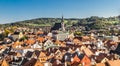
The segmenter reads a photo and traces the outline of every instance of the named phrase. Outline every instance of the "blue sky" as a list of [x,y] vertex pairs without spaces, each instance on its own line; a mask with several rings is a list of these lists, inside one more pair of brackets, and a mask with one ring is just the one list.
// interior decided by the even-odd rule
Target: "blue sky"
[[83,18],[91,16],[97,16],[104,17],[115,16],[120,14],[120,0],[0,0],[0,22],[1,24],[13,22],[25,20],[37,18],[44,17],[61,17],[62,13],[63,14],[65,18]]

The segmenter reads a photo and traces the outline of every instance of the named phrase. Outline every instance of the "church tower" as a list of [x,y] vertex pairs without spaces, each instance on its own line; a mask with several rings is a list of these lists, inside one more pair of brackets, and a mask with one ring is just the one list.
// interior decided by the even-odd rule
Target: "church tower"
[[62,31],[65,31],[64,19],[62,14],[61,26],[62,27]]

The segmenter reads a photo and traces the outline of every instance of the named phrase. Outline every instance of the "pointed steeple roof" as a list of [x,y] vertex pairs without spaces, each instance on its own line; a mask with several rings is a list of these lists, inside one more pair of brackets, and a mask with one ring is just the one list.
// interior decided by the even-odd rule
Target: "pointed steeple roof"
[[62,14],[62,18],[61,22],[64,22],[64,18]]
[[62,31],[65,31],[64,19],[62,14],[61,26],[62,27]]

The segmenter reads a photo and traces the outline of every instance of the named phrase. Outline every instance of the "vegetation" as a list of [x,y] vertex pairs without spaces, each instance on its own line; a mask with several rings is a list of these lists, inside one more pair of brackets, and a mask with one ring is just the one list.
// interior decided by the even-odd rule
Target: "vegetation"
[[4,40],[4,36],[5,38],[4,34],[0,34],[0,41]]
[[[70,18],[66,19],[64,19],[64,23],[66,24],[66,27],[75,26],[82,26],[89,27],[91,29],[100,29],[105,28],[112,25],[116,25],[120,23],[119,18],[120,20],[120,16],[106,18],[102,17],[95,16],[91,16],[91,17],[79,19]],[[34,19],[22,21],[17,22],[8,24],[4,24],[3,26],[7,27],[12,25],[13,27],[13,25],[18,26],[53,26],[55,23],[60,22],[61,22],[61,18],[36,18],[38,19]]]
[[75,31],[74,34],[76,36],[83,36],[83,32],[77,31]]

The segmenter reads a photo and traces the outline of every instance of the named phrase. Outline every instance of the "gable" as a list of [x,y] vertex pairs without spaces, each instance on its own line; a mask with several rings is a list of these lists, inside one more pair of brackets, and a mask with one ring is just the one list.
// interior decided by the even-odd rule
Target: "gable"
[[80,40],[78,39],[73,39],[73,43],[78,44],[76,43],[80,43]]
[[39,31],[35,33],[38,35],[39,34],[43,34],[44,32],[43,31]]
[[55,55],[55,59],[59,59],[60,61],[63,57],[63,55],[62,55],[58,54],[60,55]]
[[46,57],[46,54],[44,52],[40,52],[39,58],[40,57]]
[[61,43],[58,39],[57,41],[56,39],[55,44],[61,44]]
[[33,58],[37,58],[37,55],[34,53],[36,52],[34,52],[31,57]]
[[18,51],[16,56],[18,57],[21,57],[22,56]]
[[30,47],[34,48],[43,48],[37,43],[35,43],[35,44]]
[[103,63],[98,63],[94,66],[105,66],[105,64]]
[[93,53],[90,49],[86,48],[82,50],[84,51],[84,52],[88,57],[92,55],[93,55]]
[[68,34],[68,38],[74,39],[73,38],[75,37],[73,33],[72,32],[69,36]]
[[1,65],[2,66],[10,66],[6,60],[4,59]]
[[52,45],[54,43],[50,40],[47,40],[44,44],[44,46],[48,45]]
[[56,55],[61,54],[61,51],[59,50],[58,49],[55,53]]
[[42,41],[43,43],[45,39],[42,37],[38,37],[37,40],[42,43]]
[[109,60],[108,58],[107,60],[106,56],[101,62],[102,63],[104,63]]
[[36,41],[32,39],[28,39],[30,40],[27,40],[26,44],[34,44],[35,42]]
[[78,62],[79,64],[80,60],[76,54],[72,61],[72,63]]
[[85,55],[81,61],[82,64],[86,65],[91,63],[90,59]]
[[37,59],[37,61],[34,66],[44,66],[44,64],[43,64],[39,61]]
[[110,60],[112,61],[107,61],[107,64],[110,66],[119,66],[120,64],[120,60],[112,60],[114,61]]

